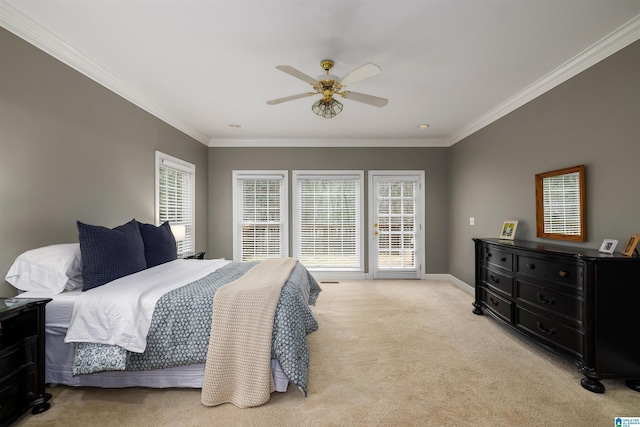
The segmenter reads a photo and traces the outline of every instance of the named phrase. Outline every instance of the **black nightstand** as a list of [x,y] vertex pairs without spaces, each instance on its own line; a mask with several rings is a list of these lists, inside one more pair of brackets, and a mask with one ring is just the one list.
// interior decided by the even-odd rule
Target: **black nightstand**
[[34,415],[45,411],[50,407],[51,394],[45,392],[45,306],[51,299],[0,298],[0,426],[6,426],[18,418],[30,407]]
[[195,252],[197,253],[187,254],[183,255],[182,258],[185,259],[196,259],[203,260],[206,253],[207,252]]

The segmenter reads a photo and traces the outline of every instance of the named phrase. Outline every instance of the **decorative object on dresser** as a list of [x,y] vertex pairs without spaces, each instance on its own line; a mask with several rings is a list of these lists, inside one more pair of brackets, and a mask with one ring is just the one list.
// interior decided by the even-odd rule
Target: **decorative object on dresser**
[[51,299],[20,299],[0,298],[0,426],[8,425],[17,419],[30,407],[34,415],[49,410],[51,394],[45,392],[45,337],[44,333],[45,319],[45,306]]
[[605,389],[600,379],[625,379],[627,386],[640,393],[640,329],[638,325],[638,307],[640,303],[640,258],[603,254],[595,250],[539,243],[520,240],[483,239],[475,238],[476,267],[474,314],[486,314],[519,333],[527,340],[575,363],[584,377],[580,383],[586,390],[603,394]]
[[499,239],[508,239],[513,240],[515,237],[518,224],[518,220],[507,220],[503,222],[500,232]]
[[637,256],[637,252],[636,247],[637,246],[640,240],[640,235],[636,234],[632,234],[628,239],[622,252],[622,255],[628,256],[632,256],[635,252]]
[[618,242],[618,240],[610,239],[604,239],[599,250],[599,252],[611,254],[613,254],[616,246]]

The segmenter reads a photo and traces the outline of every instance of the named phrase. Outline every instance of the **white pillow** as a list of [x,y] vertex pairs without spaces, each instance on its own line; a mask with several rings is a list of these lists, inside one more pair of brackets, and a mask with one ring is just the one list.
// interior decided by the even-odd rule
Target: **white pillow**
[[26,251],[17,258],[5,276],[5,280],[21,291],[43,291],[53,293],[59,293],[65,290],[71,290],[82,286],[82,262],[79,242],[69,244],[57,244]]

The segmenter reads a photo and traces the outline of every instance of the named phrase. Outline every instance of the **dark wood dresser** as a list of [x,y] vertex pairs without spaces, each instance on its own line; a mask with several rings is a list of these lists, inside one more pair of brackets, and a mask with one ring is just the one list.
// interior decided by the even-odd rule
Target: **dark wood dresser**
[[575,363],[585,376],[581,383],[585,389],[598,393],[604,393],[605,389],[600,379],[624,379],[629,387],[640,392],[640,258],[606,254],[594,250],[518,240],[474,239],[476,259],[475,266],[476,281],[474,314],[487,314],[518,332],[525,338]]
[[41,413],[49,409],[51,394],[45,392],[45,337],[44,333],[45,321],[45,306],[51,299],[12,299],[0,298],[0,426],[5,426],[14,421],[30,408],[33,414]]

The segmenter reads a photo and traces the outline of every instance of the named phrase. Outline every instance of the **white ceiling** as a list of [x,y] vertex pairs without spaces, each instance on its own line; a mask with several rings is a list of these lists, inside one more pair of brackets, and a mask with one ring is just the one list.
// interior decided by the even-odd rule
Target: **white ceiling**
[[[65,1],[0,0],[0,24],[4,27],[208,146],[279,145],[350,145],[449,146],[640,38],[640,0],[435,0],[427,1],[377,0],[361,1],[305,0],[113,1],[85,0]],[[311,90],[309,85],[274,68],[278,65],[289,65],[315,78],[323,73],[319,63],[324,58],[336,61],[332,74],[340,76],[370,61],[381,67],[383,73],[353,85],[352,90],[390,99],[383,109],[340,98],[345,110],[333,119],[322,119],[311,112],[311,105],[319,96],[268,106],[265,101]],[[426,131],[416,128],[421,122],[431,125]]]

